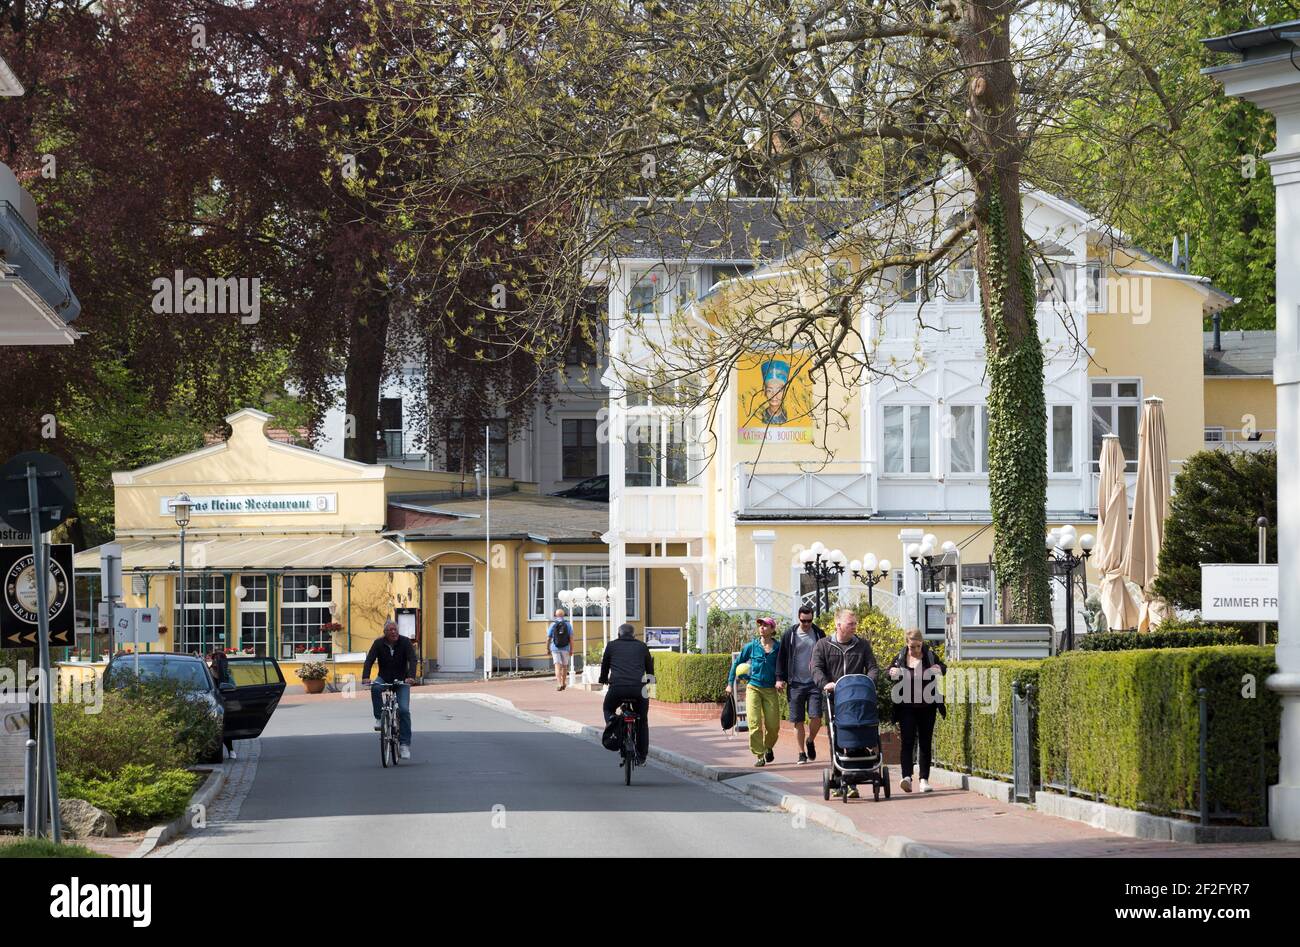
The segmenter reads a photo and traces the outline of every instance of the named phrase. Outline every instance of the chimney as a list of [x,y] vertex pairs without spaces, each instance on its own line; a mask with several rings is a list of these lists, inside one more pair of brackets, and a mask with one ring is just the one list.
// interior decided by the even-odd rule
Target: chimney
[[1222,352],[1221,341],[1221,321],[1222,317],[1220,312],[1216,312],[1212,315],[1213,327],[1213,346],[1212,351],[1218,352]]

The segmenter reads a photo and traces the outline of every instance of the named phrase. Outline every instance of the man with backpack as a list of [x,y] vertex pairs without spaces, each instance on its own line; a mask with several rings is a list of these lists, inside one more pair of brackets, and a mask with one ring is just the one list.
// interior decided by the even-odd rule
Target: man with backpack
[[548,649],[553,659],[556,678],[557,691],[563,691],[566,687],[572,650],[573,632],[572,626],[566,619],[564,610],[557,608],[554,614],[555,619],[550,626],[547,633]]

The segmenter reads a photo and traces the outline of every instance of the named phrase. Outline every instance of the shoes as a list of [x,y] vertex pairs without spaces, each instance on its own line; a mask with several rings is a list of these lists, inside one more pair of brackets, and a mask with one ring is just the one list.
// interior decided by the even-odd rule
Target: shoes
[[859,798],[859,792],[856,786],[849,786],[847,787],[842,787],[834,792],[833,795],[837,797],[843,797],[847,791],[848,798]]
[[409,760],[411,755],[409,746],[401,745],[400,748],[399,755],[400,759]]
[[227,755],[230,760],[237,760],[237,752],[233,750],[228,751]]
[[900,787],[904,792],[908,793],[912,792],[912,781],[910,776],[904,777],[900,780]]
[[376,717],[374,723],[373,730],[377,732],[381,730],[381,725],[380,718]]
[[768,750],[765,758],[768,763],[774,762],[774,753],[772,750]]
[[797,765],[803,765],[808,762],[808,758],[805,753],[801,752],[798,756],[797,761],[796,760]]
[[919,785],[921,793],[929,793],[933,791],[927,780],[921,778]]
[[757,767],[761,767],[765,766],[766,762],[765,757],[757,757],[754,765]]
[[809,761],[815,761],[816,757],[815,742],[811,739],[807,739],[805,743],[806,754]]
[[566,689],[567,687],[567,682],[563,683],[559,686],[559,690],[562,691]]
[[850,786],[848,791],[849,793],[849,798],[859,798],[859,792],[857,786]]

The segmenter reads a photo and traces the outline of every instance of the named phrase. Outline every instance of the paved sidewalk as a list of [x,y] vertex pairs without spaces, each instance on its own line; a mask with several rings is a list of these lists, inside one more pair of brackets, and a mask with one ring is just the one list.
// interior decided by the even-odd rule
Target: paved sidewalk
[[[662,714],[652,715],[652,744],[710,766],[753,775],[790,794],[849,817],[860,832],[881,839],[898,835],[952,855],[1082,857],[1214,857],[1219,856],[1300,857],[1300,843],[1282,842],[1195,845],[1135,839],[1039,813],[1027,806],[1003,804],[966,790],[938,789],[927,795],[901,793],[897,772],[892,773],[893,799],[874,803],[868,793],[860,800],[822,802],[821,777],[827,750],[825,730],[818,737],[818,761],[800,767],[793,762],[798,751],[792,726],[784,724],[775,752],[776,763],[755,769],[745,734],[729,736],[714,724],[682,722]],[[415,688],[414,694],[486,693],[510,701],[517,709],[545,718],[559,718],[602,727],[601,693],[572,689],[557,693],[551,681],[533,679],[438,685]],[[346,699],[341,694],[285,697],[286,703]]]

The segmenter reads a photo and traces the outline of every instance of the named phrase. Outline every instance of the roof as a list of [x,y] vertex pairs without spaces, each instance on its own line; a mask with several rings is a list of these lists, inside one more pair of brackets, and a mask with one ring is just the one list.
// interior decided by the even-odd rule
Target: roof
[[610,210],[614,220],[626,221],[610,240],[610,251],[616,258],[679,262],[744,263],[779,259],[804,246],[827,237],[857,222],[865,214],[865,203],[855,200],[797,199],[786,197],[701,199],[657,202],[654,208],[647,210],[648,198],[631,198],[616,202]]
[[1238,52],[1243,54],[1243,58],[1249,60],[1293,49],[1294,45],[1290,40],[1282,39],[1282,33],[1300,31],[1300,20],[1293,20],[1210,38],[1205,38],[1200,41],[1205,47],[1213,51],[1227,53]]
[[1221,352],[1213,352],[1214,332],[1204,332],[1204,372],[1205,376],[1230,377],[1271,377],[1276,350],[1275,330],[1227,330],[1220,333]]
[[[186,571],[195,573],[252,571],[291,572],[417,571],[423,568],[420,559],[391,540],[375,534],[361,535],[316,534],[277,536],[245,535],[206,539],[190,535],[186,544]],[[156,538],[121,541],[123,572],[177,573],[180,560],[179,538]],[[77,553],[74,558],[75,570],[99,571],[100,551],[99,547]]]
[[[599,543],[603,534],[609,530],[609,505],[604,503],[514,492],[491,496],[491,540],[520,539],[543,543]],[[437,511],[457,519],[440,523],[430,523],[396,533],[406,541],[467,540],[485,541],[488,537],[485,505],[483,496],[439,501]],[[404,501],[418,506],[418,498],[404,495]]]

